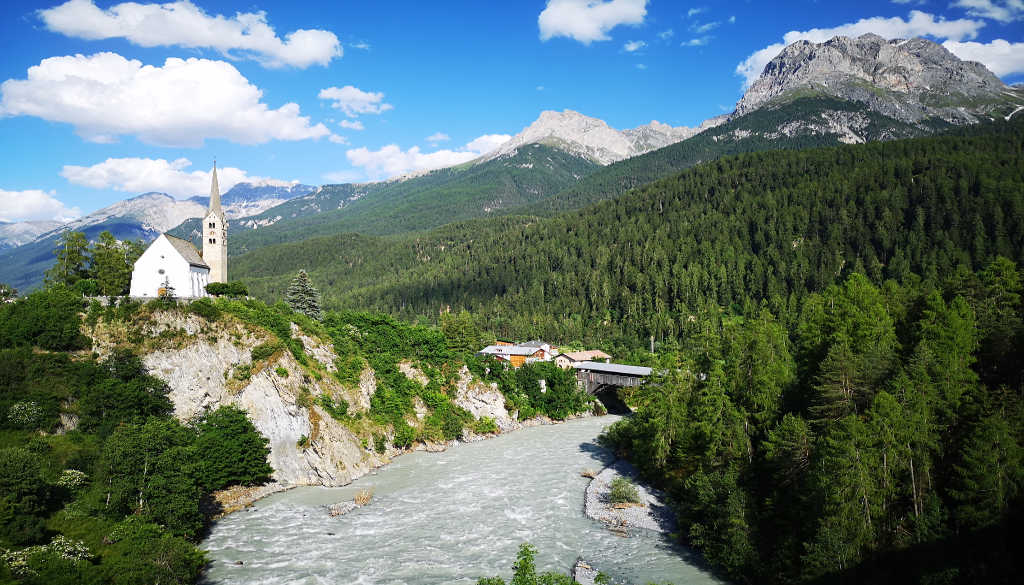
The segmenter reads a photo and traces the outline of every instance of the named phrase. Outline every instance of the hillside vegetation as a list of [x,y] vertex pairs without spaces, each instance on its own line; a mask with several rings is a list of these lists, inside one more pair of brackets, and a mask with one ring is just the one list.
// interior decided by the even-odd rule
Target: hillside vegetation
[[590,208],[549,219],[515,217],[467,222],[408,237],[387,239],[345,234],[267,248],[236,258],[234,269],[258,296],[280,295],[297,263],[324,287],[325,306],[379,310],[408,318],[435,318],[440,309],[466,309],[499,336],[563,339],[672,339],[684,334],[691,316],[704,306],[740,306],[763,301],[787,325],[795,320],[801,298],[861,271],[874,281],[935,282],[952,273],[977,270],[997,255],[1024,262],[1024,123],[1020,120],[968,134],[796,151],[750,153],[710,162]]

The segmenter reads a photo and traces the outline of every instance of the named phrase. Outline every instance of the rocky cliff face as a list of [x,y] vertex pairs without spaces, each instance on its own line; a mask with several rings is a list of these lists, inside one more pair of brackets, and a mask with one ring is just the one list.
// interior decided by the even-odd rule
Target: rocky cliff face
[[[373,371],[368,368],[362,372],[358,385],[344,386],[330,375],[314,376],[286,350],[279,350],[268,358],[253,363],[251,349],[272,339],[270,334],[225,315],[215,323],[178,311],[160,311],[130,324],[101,322],[89,333],[94,339],[93,351],[105,356],[115,347],[129,343],[143,354],[143,362],[149,372],[167,382],[177,418],[185,422],[210,409],[230,404],[245,410],[259,432],[270,441],[270,460],[275,484],[242,497],[255,498],[276,490],[299,485],[339,486],[347,483],[388,462],[402,451],[390,447],[390,430],[376,425],[365,416],[343,423],[334,418],[312,399],[321,394],[347,400],[350,414],[367,412],[377,385]],[[456,402],[478,417],[491,416],[503,431],[522,426],[504,407],[504,397],[496,388],[475,381],[465,367],[459,374]],[[304,333],[293,325],[292,337],[301,340],[306,354],[328,373],[335,371],[333,345]],[[422,382],[426,377],[411,364],[402,364],[402,370],[410,379]],[[378,454],[374,449],[374,434],[388,436],[386,452]],[[420,448],[443,449],[446,445],[420,446]]]
[[955,124],[969,124],[1011,107],[1015,103],[1024,104],[1024,94],[1007,86],[980,63],[961,60],[940,45],[926,39],[888,40],[873,34],[865,34],[856,39],[840,36],[823,43],[800,41],[786,47],[767,67],[738,103],[734,116],[741,116],[754,111],[773,101],[807,95],[826,95],[866,104],[872,110],[899,121],[916,124],[931,117]]

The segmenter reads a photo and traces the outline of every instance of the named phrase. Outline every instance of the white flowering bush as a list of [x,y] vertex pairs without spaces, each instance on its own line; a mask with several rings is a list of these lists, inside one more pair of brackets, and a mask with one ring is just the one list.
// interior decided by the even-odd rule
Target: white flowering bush
[[47,547],[51,553],[55,554],[66,560],[75,561],[81,561],[90,560],[94,557],[86,545],[81,541],[73,540],[69,539],[63,535],[57,535]]
[[0,554],[0,561],[6,564],[12,574],[17,577],[23,578],[37,575],[36,571],[32,569],[32,564],[37,564],[43,559],[36,558],[33,563],[33,557],[48,555],[53,555],[65,560],[75,562],[92,560],[94,556],[83,542],[70,539],[62,535],[57,535],[49,544],[33,546],[18,550],[3,550]]
[[24,401],[15,403],[8,409],[8,421],[14,425],[23,428],[36,428],[42,420],[44,412],[41,406],[36,401]]
[[77,490],[85,486],[88,482],[88,475],[81,471],[74,469],[67,469],[62,471],[56,482],[58,487],[73,491]]

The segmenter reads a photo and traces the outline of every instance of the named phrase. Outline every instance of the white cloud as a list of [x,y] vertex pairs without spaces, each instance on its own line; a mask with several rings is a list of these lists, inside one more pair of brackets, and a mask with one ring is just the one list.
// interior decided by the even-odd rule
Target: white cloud
[[942,46],[961,59],[981,62],[996,75],[1001,77],[1016,74],[1024,74],[1024,43],[1011,43],[1003,39],[996,39],[989,43],[945,41]]
[[538,91],[543,91],[545,90],[545,86],[541,85],[537,85],[535,89]]
[[425,138],[427,142],[433,144],[450,140],[450,136],[445,133],[437,132]]
[[391,104],[383,102],[384,92],[366,92],[350,85],[341,88],[333,87],[322,89],[317,96],[321,99],[334,101],[330,106],[340,110],[350,117],[356,117],[362,114],[380,114],[394,108]]
[[360,41],[350,44],[349,46],[357,49],[369,51],[371,48],[370,44],[364,41]]
[[168,46],[215,49],[230,58],[241,56],[253,59],[268,67],[290,66],[304,68],[317,64],[326,66],[333,58],[342,56],[342,47],[335,34],[329,31],[299,29],[287,34],[282,41],[268,23],[265,12],[237,13],[232,17],[209,15],[188,0],[162,4],[121,3],[104,10],[96,6],[92,0],[71,0],[61,5],[37,12],[49,30],[73,37],[91,40],[123,38],[134,44],[145,47]]
[[680,46],[695,47],[706,46],[710,41],[714,37],[708,36],[702,36],[704,37],[691,38],[690,40],[682,42]]
[[348,138],[338,135],[332,133],[328,138],[329,141],[335,144],[340,144],[344,145],[349,144]]
[[[130,193],[163,192],[179,197],[186,197],[208,193],[212,176],[209,170],[187,170],[193,165],[189,159],[182,158],[172,161],[161,159],[137,158],[109,158],[104,161],[90,166],[64,165],[60,174],[73,184],[98,189],[111,189]],[[251,176],[244,170],[233,167],[218,167],[218,182],[222,192],[229,190],[237,183],[246,182],[264,185],[285,186],[297,183],[297,181],[284,181],[265,177]]]
[[819,43],[839,35],[854,37],[867,33],[874,33],[889,39],[925,36],[955,41],[976,38],[979,30],[986,25],[983,21],[967,19],[949,20],[913,9],[906,20],[899,17],[872,17],[830,28],[822,28],[805,31],[791,31],[785,34],[782,42],[770,45],[750,55],[736,67],[736,73],[744,78],[744,87],[749,87],[760,75],[766,65],[788,45],[800,40],[806,40]]
[[338,124],[340,127],[352,130],[361,131],[365,129],[365,127],[361,121],[355,120],[349,120],[341,120]]
[[66,222],[81,216],[81,210],[77,207],[68,208],[64,203],[55,198],[55,191],[46,192],[41,190],[8,191],[0,189],[0,220],[9,222],[39,220],[53,220]]
[[712,30],[718,27],[721,23],[718,21],[713,21],[708,23],[700,24],[695,24],[690,27],[690,30],[697,34],[703,34]]
[[687,10],[687,18],[692,18],[697,15],[705,12],[708,10],[707,7],[697,7]]
[[674,36],[674,29],[668,29],[658,33],[658,37],[662,40],[668,40]]
[[729,17],[728,21],[730,24],[734,24],[736,21],[736,17],[737,16],[733,15]]
[[326,136],[331,133],[322,123],[311,125],[309,117],[302,117],[298,104],[288,103],[275,110],[261,102],[262,92],[229,63],[195,58],[186,59],[168,58],[162,67],[143,65],[139,60],[129,60],[115,53],[100,53],[90,56],[79,55],[47,58],[29,69],[25,80],[10,79],[0,84],[0,116],[26,115],[73,125],[80,136],[92,142],[112,142],[122,135],[132,135],[147,143],[169,146],[200,146],[208,138],[220,138],[243,144],[259,144],[274,140],[301,140]]
[[1024,0],[956,0],[950,5],[966,9],[967,15],[991,19],[1004,23],[1020,20],[1024,17]]
[[375,151],[363,147],[347,150],[346,155],[352,165],[363,169],[370,177],[382,179],[393,177],[411,172],[432,170],[457,165],[471,160],[494,149],[511,138],[509,135],[483,135],[456,150],[444,149],[427,153],[422,151],[417,145],[405,151],[395,144],[387,145]]
[[647,0],[548,0],[546,8],[539,14],[538,21],[541,41],[546,41],[554,37],[563,36],[574,39],[584,44],[589,44],[594,41],[609,40],[608,31],[619,25],[637,25],[643,23],[646,13]]
[[647,46],[647,42],[640,40],[636,41],[630,41],[626,42],[623,46],[623,50],[627,52],[635,52],[644,48]]
[[646,64],[640,63],[639,63],[635,65],[636,68],[640,70],[645,70],[648,68]]

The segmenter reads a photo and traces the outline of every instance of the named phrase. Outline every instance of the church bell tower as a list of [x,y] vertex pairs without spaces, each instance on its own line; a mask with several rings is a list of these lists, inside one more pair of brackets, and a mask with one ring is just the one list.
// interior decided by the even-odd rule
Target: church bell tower
[[221,206],[219,187],[215,162],[213,167],[209,210],[203,221],[203,259],[210,269],[209,282],[227,283],[227,224]]

